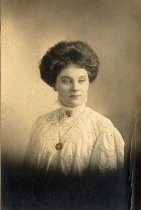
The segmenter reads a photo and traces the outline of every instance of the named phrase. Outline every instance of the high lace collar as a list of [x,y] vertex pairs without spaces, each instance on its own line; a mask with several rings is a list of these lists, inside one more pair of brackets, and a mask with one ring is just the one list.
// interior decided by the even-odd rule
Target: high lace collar
[[74,116],[78,114],[83,111],[86,106],[85,102],[84,104],[82,104],[76,107],[68,107],[62,104],[61,105],[61,113],[69,117]]

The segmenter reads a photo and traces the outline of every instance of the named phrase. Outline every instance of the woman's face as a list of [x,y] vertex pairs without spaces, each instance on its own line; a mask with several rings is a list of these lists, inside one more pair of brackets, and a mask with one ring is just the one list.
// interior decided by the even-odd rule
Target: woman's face
[[89,85],[89,80],[88,75],[86,70],[82,68],[80,68],[74,65],[71,65],[66,68],[62,70],[61,71],[58,75],[56,81],[55,87],[58,92],[59,98],[63,104],[63,105],[71,107],[76,107],[86,102]]

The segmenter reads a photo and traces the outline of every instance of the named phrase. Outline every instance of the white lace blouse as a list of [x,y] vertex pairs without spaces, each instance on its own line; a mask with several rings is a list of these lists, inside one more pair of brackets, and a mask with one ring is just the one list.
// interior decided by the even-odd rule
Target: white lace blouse
[[[124,159],[124,142],[120,134],[109,119],[94,111],[85,105],[80,106],[75,108],[71,108],[62,106],[56,110],[46,114],[38,118],[34,126],[30,142],[28,148],[27,156],[29,157],[30,164],[34,167],[38,169],[42,168],[46,170],[60,170],[65,174],[73,173],[76,174],[80,174],[84,171],[89,169],[91,170],[98,169],[102,171],[117,169],[123,165]],[[56,149],[56,143],[61,143],[63,147],[59,150]]]

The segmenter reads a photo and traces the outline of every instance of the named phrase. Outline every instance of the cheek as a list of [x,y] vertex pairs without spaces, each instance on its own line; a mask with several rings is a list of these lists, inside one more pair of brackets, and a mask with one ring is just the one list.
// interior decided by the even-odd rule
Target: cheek
[[87,84],[83,87],[83,91],[86,92],[88,92],[89,88],[89,83]]
[[58,94],[62,97],[66,96],[68,92],[68,90],[67,89],[63,87],[59,87],[58,90]]

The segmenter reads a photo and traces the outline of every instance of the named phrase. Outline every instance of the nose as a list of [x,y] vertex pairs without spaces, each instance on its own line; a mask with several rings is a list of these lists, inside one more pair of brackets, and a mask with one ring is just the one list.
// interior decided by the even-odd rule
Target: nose
[[72,84],[72,90],[74,91],[78,91],[79,89],[79,85],[78,81],[74,81]]

